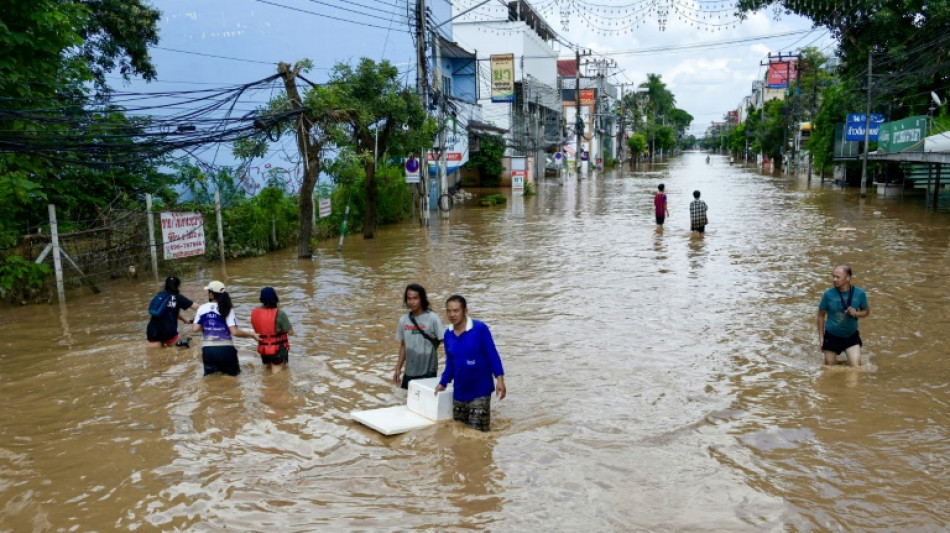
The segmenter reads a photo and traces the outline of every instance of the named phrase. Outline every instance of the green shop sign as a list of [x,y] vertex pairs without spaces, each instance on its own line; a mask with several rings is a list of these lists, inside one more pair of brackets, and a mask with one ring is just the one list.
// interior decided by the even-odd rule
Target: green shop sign
[[927,116],[913,116],[898,121],[888,122],[881,125],[878,141],[878,147],[886,153],[895,153],[907,151],[919,151],[923,149],[923,144],[926,134]]

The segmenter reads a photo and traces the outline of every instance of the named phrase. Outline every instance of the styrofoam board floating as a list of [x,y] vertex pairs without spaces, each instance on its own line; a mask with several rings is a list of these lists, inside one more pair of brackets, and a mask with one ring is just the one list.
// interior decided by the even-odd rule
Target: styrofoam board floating
[[353,412],[350,416],[355,420],[385,435],[393,435],[427,427],[437,422],[412,412],[404,405],[392,407]]

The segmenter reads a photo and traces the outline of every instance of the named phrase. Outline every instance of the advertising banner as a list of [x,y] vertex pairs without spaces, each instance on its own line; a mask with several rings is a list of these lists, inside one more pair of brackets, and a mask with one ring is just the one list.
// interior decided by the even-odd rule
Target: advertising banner
[[580,96],[580,104],[584,105],[595,104],[595,89],[582,89]]
[[515,98],[514,81],[515,81],[514,58],[514,54],[494,54],[490,56],[491,80],[491,102],[514,102]]
[[898,121],[888,122],[881,125],[878,143],[879,148],[887,153],[896,153],[906,151],[922,151],[926,134],[927,116],[913,116]]
[[770,61],[767,82],[767,87],[772,88],[787,88],[790,80],[796,79],[796,64],[795,60],[782,60],[778,61]]
[[[866,114],[848,114],[845,126],[845,141],[864,141],[865,135]],[[870,131],[868,135],[869,141],[878,141],[878,137],[881,124],[883,124],[885,119],[883,115],[879,114],[872,114],[870,121]]]
[[169,260],[205,254],[205,240],[203,218],[200,213],[190,212],[160,212],[160,218],[162,233],[164,259]]

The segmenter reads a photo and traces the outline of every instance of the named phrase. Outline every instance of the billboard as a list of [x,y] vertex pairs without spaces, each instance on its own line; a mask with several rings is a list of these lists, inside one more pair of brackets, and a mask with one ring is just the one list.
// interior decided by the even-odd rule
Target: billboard
[[[865,135],[866,114],[848,114],[846,119],[845,136],[845,141],[864,141]],[[879,114],[871,114],[870,123],[870,129],[868,136],[868,141],[877,141],[881,124],[883,124],[885,119],[883,115]]]
[[796,67],[796,60],[778,60],[776,61],[770,61],[766,86],[769,88],[787,88],[790,81],[797,78]]
[[596,98],[594,89],[582,89],[580,93],[580,104],[585,105],[594,104]]
[[926,136],[927,116],[913,116],[898,121],[888,122],[881,125],[879,140],[879,148],[888,153],[896,153],[906,151],[923,151],[923,143]]
[[190,212],[160,212],[163,245],[164,259],[169,260],[205,254],[205,240],[203,218],[200,213]]
[[494,54],[490,56],[491,82],[491,102],[515,102],[515,91],[514,84],[515,80],[514,61],[514,54]]

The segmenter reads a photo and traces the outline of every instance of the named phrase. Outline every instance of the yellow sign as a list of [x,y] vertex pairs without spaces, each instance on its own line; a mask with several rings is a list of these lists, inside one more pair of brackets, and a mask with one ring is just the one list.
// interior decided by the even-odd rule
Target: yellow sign
[[515,79],[514,62],[514,54],[494,54],[490,56],[491,80],[491,102],[515,102],[515,94],[514,83]]

